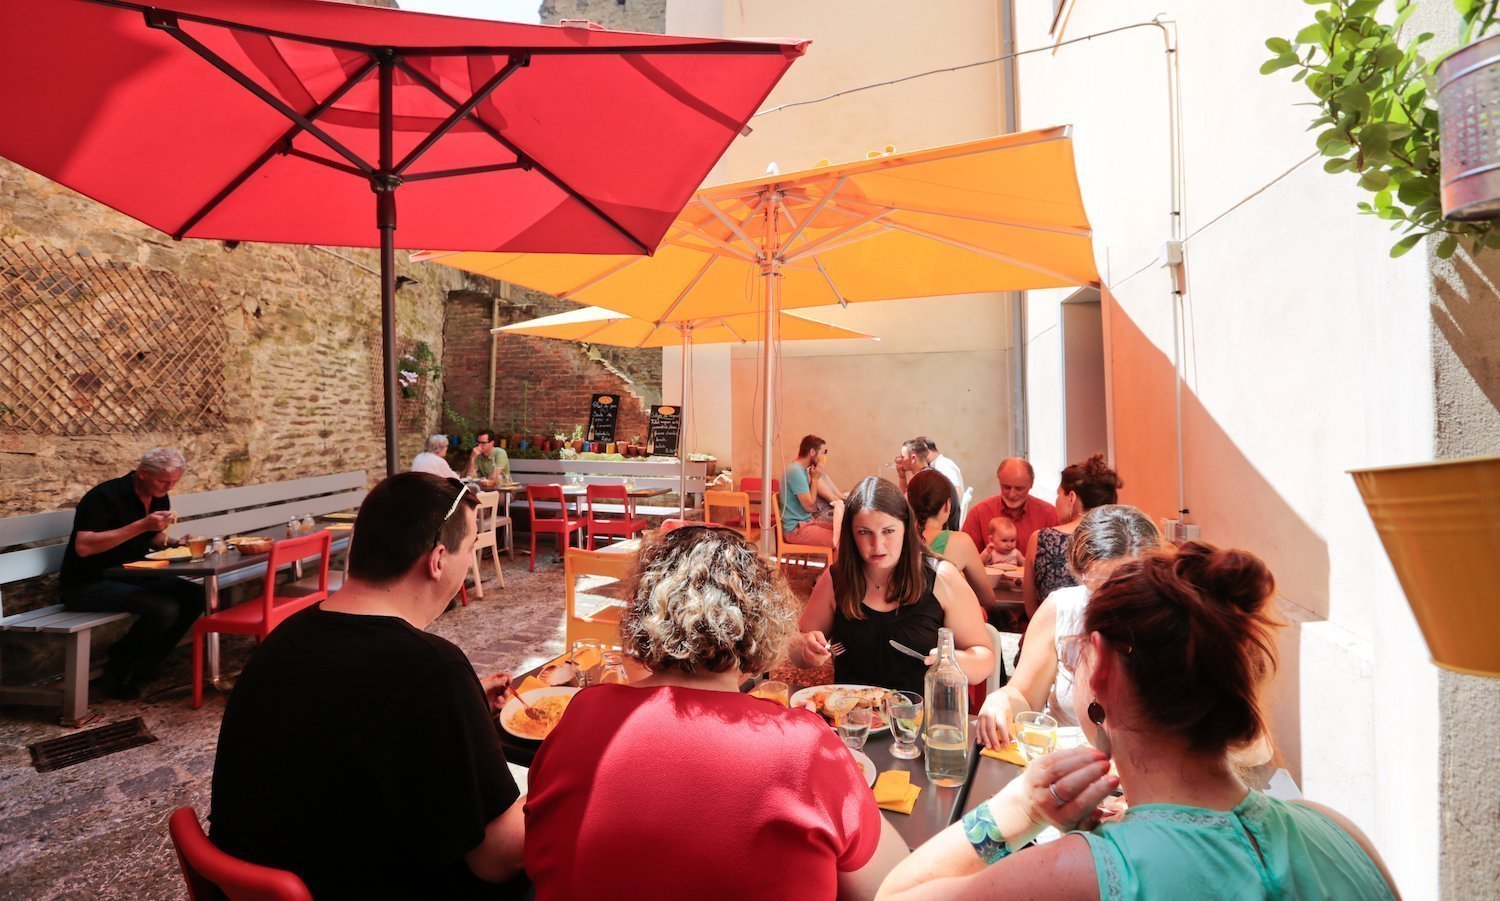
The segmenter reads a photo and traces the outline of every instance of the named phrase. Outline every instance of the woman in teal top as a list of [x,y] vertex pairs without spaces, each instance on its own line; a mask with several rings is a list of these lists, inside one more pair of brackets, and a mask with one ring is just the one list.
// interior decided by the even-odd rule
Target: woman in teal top
[[[1256,740],[1266,731],[1258,691],[1274,667],[1274,624],[1264,611],[1275,589],[1270,571],[1252,554],[1192,542],[1126,563],[1091,595],[1081,634],[1063,645],[1060,664],[1075,673],[1074,705],[1095,750],[1080,749],[1043,756],[1003,790],[917,850],[890,874],[877,897],[906,899],[1033,896],[1086,899],[1311,898],[1386,899],[1396,897],[1393,882],[1367,838],[1343,816],[1316,804],[1277,801],[1245,786],[1231,762],[1231,752]],[[1096,806],[1117,783],[1131,806],[1118,818],[1099,824]],[[1015,853],[1048,823],[1077,829],[1056,841]],[[1119,778],[1109,775],[1106,754],[1113,756]]]

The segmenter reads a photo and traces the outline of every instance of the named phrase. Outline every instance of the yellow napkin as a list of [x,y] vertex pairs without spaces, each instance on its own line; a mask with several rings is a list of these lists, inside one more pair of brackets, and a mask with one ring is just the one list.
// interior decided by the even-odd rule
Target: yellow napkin
[[327,520],[344,521],[353,521],[358,518],[356,513],[348,512],[336,512],[334,513],[325,514],[322,518]]
[[906,770],[880,772],[875,782],[873,788],[875,799],[879,804],[899,803],[903,801],[910,786],[910,775]]
[[331,524],[325,525],[324,529],[331,532],[342,531],[351,531],[354,524],[345,522],[341,523],[336,522]]
[[170,561],[164,560],[157,561],[149,560],[143,560],[124,564],[125,568],[146,569],[156,569],[165,567],[169,565]]
[[880,803],[877,806],[884,810],[910,815],[914,808],[915,803],[921,791],[921,787],[908,784],[904,798],[900,802]]
[[981,753],[986,756],[1022,767],[1027,765],[1026,761],[1020,754],[1014,742],[1011,743],[997,750],[983,748]]
[[528,676],[515,686],[515,690],[520,693],[524,693],[536,689],[550,687],[535,676]]

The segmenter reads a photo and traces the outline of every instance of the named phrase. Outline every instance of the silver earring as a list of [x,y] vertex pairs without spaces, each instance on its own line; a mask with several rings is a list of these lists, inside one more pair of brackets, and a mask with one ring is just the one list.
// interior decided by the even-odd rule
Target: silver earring
[[1108,757],[1112,757],[1112,745],[1108,734],[1104,727],[1105,711],[1097,699],[1090,702],[1087,711],[1089,719],[1095,726],[1093,743],[1095,748]]

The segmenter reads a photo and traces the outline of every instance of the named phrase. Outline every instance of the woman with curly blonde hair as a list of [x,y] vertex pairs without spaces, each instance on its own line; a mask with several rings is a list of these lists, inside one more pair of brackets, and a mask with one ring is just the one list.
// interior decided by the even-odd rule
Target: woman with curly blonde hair
[[686,526],[644,545],[621,622],[622,647],[653,672],[633,685],[598,685],[576,695],[557,727],[541,747],[530,770],[525,863],[540,899],[589,897],[606,885],[610,894],[625,898],[687,899],[872,897],[882,878],[905,853],[905,845],[886,822],[843,745],[818,715],[740,693],[740,683],[777,662],[796,623],[796,604],[783,579],[750,543],[731,530]]

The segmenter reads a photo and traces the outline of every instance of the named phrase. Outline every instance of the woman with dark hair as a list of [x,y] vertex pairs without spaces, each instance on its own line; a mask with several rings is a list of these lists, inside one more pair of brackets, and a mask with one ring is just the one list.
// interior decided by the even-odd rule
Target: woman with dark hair
[[993,589],[978,550],[969,536],[962,531],[949,529],[953,498],[953,487],[951,481],[936,469],[926,469],[919,472],[909,480],[906,497],[920,526],[922,542],[935,554],[951,563],[960,570],[982,606],[987,610],[995,605]]
[[[939,628],[953,630],[958,662],[972,684],[984,681],[994,669],[995,658],[978,601],[959,569],[928,551],[921,539],[921,528],[905,497],[891,482],[871,477],[864,479],[846,498],[839,554],[834,565],[820,577],[800,620],[801,640],[790,643],[789,656],[794,665],[808,667],[824,666],[832,657],[836,681],[922,692],[926,663],[895,650],[889,643],[894,640],[922,653],[935,648]],[[844,650],[833,656],[835,644]]]
[[1108,466],[1103,454],[1095,454],[1086,461],[1068,466],[1062,472],[1057,494],[1056,508],[1059,524],[1036,531],[1027,540],[1022,591],[1027,616],[1033,616],[1042,602],[1056,589],[1078,584],[1074,575],[1067,567],[1067,550],[1070,537],[1085,514],[1097,506],[1118,503],[1118,490],[1124,486],[1117,474]]
[[[882,885],[880,899],[1037,896],[1067,899],[1122,898],[1394,898],[1394,884],[1368,839],[1343,816],[1319,804],[1278,801],[1245,786],[1231,760],[1232,751],[1265,733],[1259,692],[1275,666],[1273,622],[1265,611],[1274,591],[1274,578],[1261,560],[1246,552],[1193,542],[1123,564],[1090,598],[1082,634],[1066,643],[1061,664],[1075,673],[1074,706],[1096,748],[1112,755],[1131,807],[1122,817],[1012,855],[1039,831],[1036,811],[1061,809],[1080,817],[1108,789],[1102,763],[1054,780],[1045,792],[1032,790],[1032,812],[1013,804],[987,802],[915,851]],[[1083,749],[1042,757],[1036,765]]]

